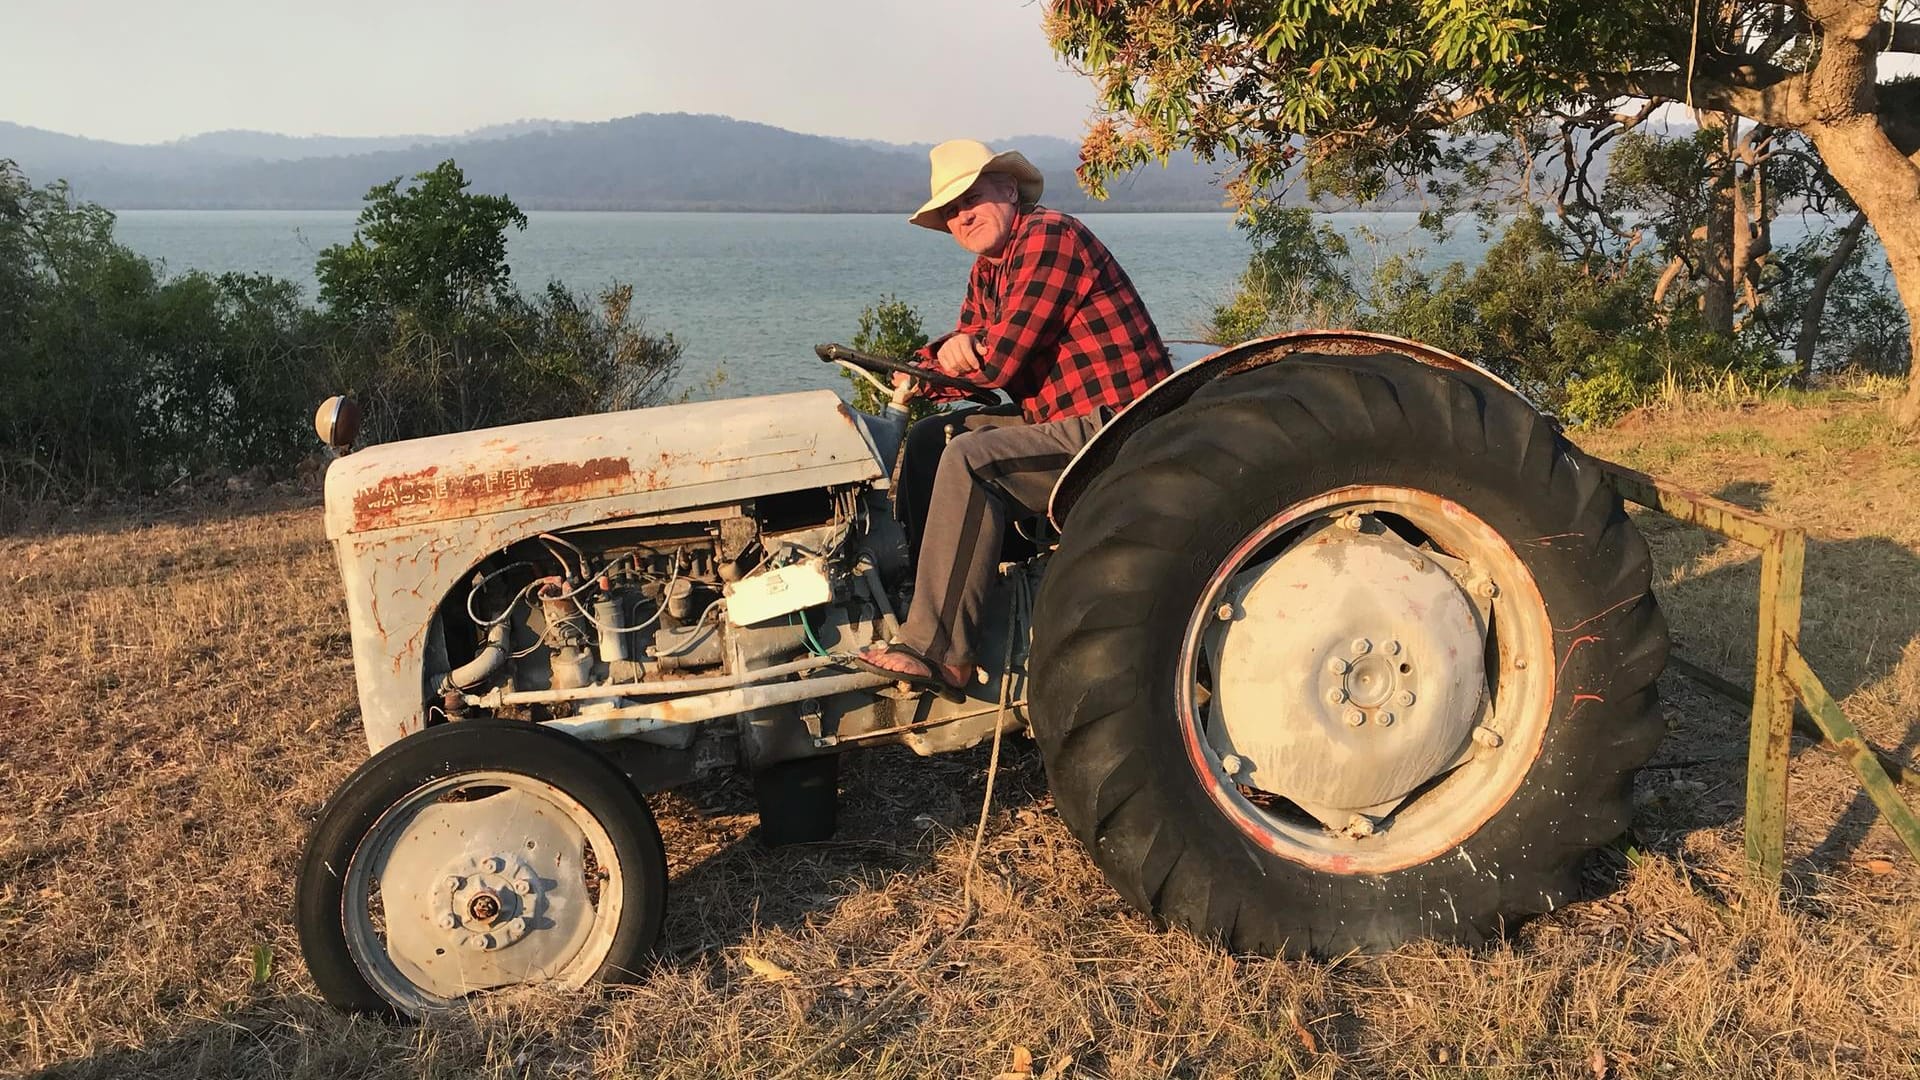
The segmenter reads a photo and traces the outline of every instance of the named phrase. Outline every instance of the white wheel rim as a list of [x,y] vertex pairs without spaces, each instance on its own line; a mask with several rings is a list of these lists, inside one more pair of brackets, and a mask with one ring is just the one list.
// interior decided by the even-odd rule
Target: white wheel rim
[[625,874],[608,833],[586,807],[560,788],[517,772],[477,771],[434,780],[396,801],[373,825],[349,861],[342,897],[345,940],[350,955],[372,988],[399,1009],[414,1015],[448,1008],[469,994],[534,984],[585,985],[599,970],[611,949],[624,903]]
[[[1555,695],[1552,630],[1532,576],[1499,533],[1457,503],[1415,489],[1370,484],[1341,488],[1289,507],[1240,541],[1211,576],[1187,625],[1176,676],[1176,709],[1190,764],[1214,803],[1243,833],[1272,854],[1319,869],[1342,873],[1381,873],[1428,861],[1458,846],[1508,802],[1538,755]],[[1465,580],[1460,592],[1483,611],[1484,655],[1465,667],[1483,672],[1485,703],[1437,658],[1448,652],[1429,647],[1418,679],[1364,692],[1321,665],[1358,656],[1353,623],[1322,615],[1308,631],[1278,630],[1286,611],[1273,612],[1273,577],[1293,572],[1289,592],[1336,579],[1298,574],[1297,547],[1339,520],[1392,525],[1419,538],[1426,579],[1440,566]],[[1288,649],[1269,664],[1300,666],[1318,699],[1289,698],[1249,721],[1246,692],[1233,701],[1234,684],[1216,686],[1224,622],[1271,619],[1262,629]],[[1388,760],[1412,778],[1380,788],[1370,774],[1330,780],[1300,771],[1308,747],[1345,769],[1349,739],[1325,721],[1336,689],[1356,692],[1337,709],[1364,712],[1352,734],[1357,739],[1428,741]],[[1442,715],[1432,722],[1376,731],[1397,694],[1440,690]],[[1259,787],[1263,773],[1238,753],[1227,729],[1247,744],[1271,743],[1257,752],[1274,776],[1295,786],[1290,792]],[[1416,572],[1367,588],[1419,589],[1423,606],[1444,593]],[[1300,787],[1323,799],[1340,792],[1361,801],[1391,795],[1381,804],[1342,810],[1307,799]],[[1438,622],[1411,630],[1441,644],[1460,644],[1458,627]],[[1338,832],[1330,826],[1352,813],[1352,825]],[[1250,599],[1259,610],[1236,610],[1234,605]],[[1300,612],[1313,610],[1305,599],[1293,605]],[[1310,649],[1316,632],[1328,640]]]

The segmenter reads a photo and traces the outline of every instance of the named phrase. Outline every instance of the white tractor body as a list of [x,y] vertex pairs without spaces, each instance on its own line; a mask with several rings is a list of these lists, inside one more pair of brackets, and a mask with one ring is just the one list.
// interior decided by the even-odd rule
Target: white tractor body
[[345,588],[363,721],[371,750],[377,750],[424,726],[430,631],[435,615],[487,556],[544,533],[734,504],[775,493],[884,482],[886,468],[862,421],[831,392],[822,390],[742,399],[702,402],[552,420],[371,446],[333,462],[326,475],[326,532],[335,546]]

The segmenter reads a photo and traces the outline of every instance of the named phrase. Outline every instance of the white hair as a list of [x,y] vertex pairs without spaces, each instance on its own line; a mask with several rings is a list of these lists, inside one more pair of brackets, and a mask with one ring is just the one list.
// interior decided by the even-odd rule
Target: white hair
[[1022,199],[1019,179],[1010,172],[996,171],[981,174],[976,182],[992,179],[997,183],[1004,180],[1003,189],[1021,210],[1031,210],[1038,202]]

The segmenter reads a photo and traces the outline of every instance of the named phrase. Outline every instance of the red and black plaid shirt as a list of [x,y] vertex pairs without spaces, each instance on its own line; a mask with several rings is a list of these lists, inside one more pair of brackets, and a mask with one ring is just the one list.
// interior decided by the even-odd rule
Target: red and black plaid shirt
[[[963,378],[988,387],[1005,389],[1032,424],[1078,417],[1105,405],[1117,411],[1173,371],[1168,352],[1134,285],[1104,245],[1078,219],[1039,207],[1016,218],[1007,246],[998,259],[978,258],[972,269],[955,333],[971,335],[980,347],[981,370]],[[942,337],[920,351],[921,360],[930,364]],[[956,398],[958,393],[933,391],[933,398]]]

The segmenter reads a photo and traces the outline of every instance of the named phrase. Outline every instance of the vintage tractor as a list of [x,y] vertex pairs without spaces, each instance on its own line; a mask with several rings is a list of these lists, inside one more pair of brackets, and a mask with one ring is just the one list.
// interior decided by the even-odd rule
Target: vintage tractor
[[[1581,859],[1625,830],[1631,779],[1664,732],[1654,689],[1668,648],[1645,547],[1604,475],[1512,387],[1459,357],[1382,334],[1308,332],[1249,342],[1187,365],[1110,421],[1058,481],[1048,520],[1022,522],[989,611],[981,679],[963,702],[913,692],[845,662],[895,630],[913,576],[888,493],[905,417],[864,415],[823,390],[587,416],[373,446],[331,463],[324,516],[346,587],[361,711],[372,754],[320,813],[302,866],[296,917],[306,962],[321,993],[344,1009],[420,1015],[484,991],[620,980],[644,971],[668,897],[663,844],[643,795],[718,768],[751,774],[768,843],[821,839],[833,831],[837,753],[892,742],[932,755],[1030,725],[1061,814],[1117,891],[1144,912],[1246,951],[1331,955],[1426,937],[1473,943],[1574,896]],[[902,365],[824,345],[820,356],[882,374]],[[322,438],[350,442],[339,402],[322,408]]]

